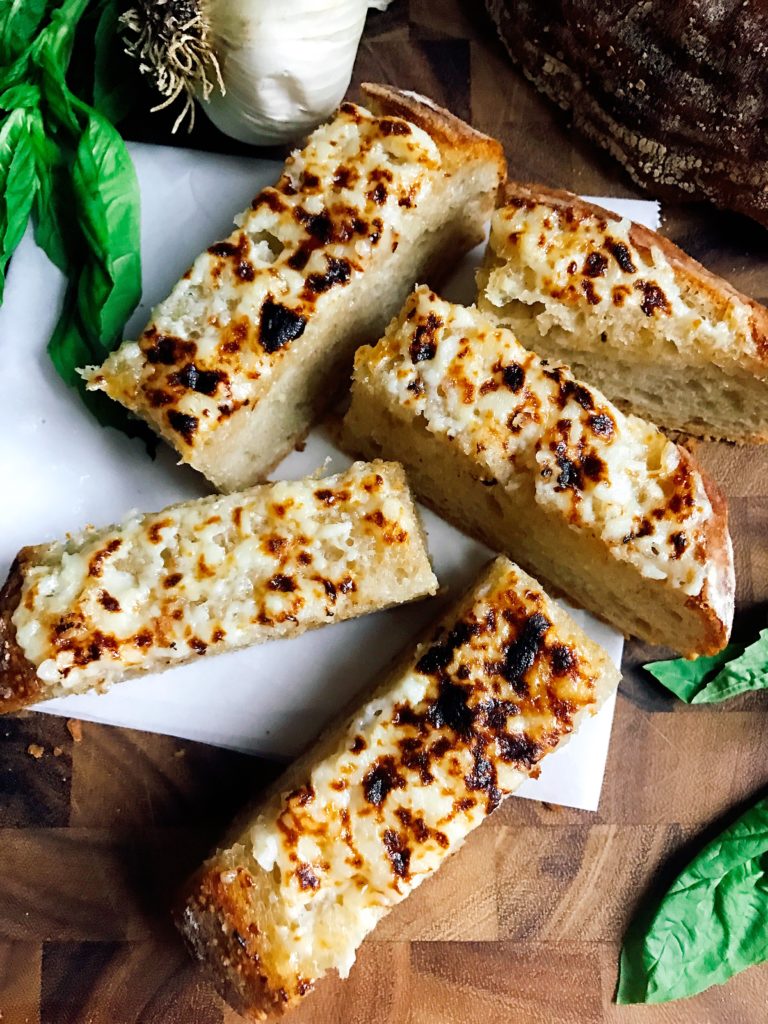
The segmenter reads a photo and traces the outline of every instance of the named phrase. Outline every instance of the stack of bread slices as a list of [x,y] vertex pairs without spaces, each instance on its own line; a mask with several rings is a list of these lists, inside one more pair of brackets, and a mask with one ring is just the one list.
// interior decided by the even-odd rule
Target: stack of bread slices
[[[725,500],[690,452],[661,429],[749,444],[768,440],[768,313],[658,235],[565,192],[507,182],[503,148],[422,96],[381,86],[363,86],[365,107],[347,102],[288,159],[278,182],[258,195],[230,235],[199,256],[141,333],[83,376],[145,421],[221,493],[57,542],[22,549],[0,597],[0,711],[10,711],[48,697],[106,687],[127,677],[435,594],[437,587],[412,494],[500,554],[467,595],[388,671],[361,705],[345,714],[237,826],[184,890],[177,917],[187,941],[230,1003],[253,1019],[294,1006],[333,967],[346,976],[359,945],[383,915],[433,872],[467,835],[598,707],[618,682],[618,671],[547,593],[564,596],[626,633],[694,657],[719,652],[728,641],[733,616],[734,574]],[[342,440],[351,453],[369,459],[336,476],[266,484],[263,480],[343,391],[355,363]],[[492,229],[474,307],[449,304],[430,286],[484,235],[489,218]]]

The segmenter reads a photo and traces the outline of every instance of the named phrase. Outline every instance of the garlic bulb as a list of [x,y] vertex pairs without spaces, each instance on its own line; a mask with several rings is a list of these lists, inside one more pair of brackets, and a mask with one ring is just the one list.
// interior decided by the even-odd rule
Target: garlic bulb
[[141,71],[151,76],[164,99],[155,110],[165,107],[183,95],[186,101],[174,129],[189,115],[194,118],[193,97],[217,127],[232,138],[256,144],[290,142],[310,131],[333,111],[346,93],[368,8],[384,9],[392,0],[143,0],[123,16],[127,51],[139,58]]

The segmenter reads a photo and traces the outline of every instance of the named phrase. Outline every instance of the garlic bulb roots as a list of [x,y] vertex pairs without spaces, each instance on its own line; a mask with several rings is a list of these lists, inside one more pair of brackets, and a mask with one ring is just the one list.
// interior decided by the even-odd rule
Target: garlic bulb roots
[[347,90],[368,7],[385,8],[391,0],[136,0],[136,5],[122,16],[127,51],[139,60],[140,70],[151,77],[163,99],[155,109],[162,109],[182,97],[183,106],[173,131],[186,119],[191,126],[194,120],[194,99],[222,132],[239,140],[256,144],[290,143],[310,131],[336,108]]

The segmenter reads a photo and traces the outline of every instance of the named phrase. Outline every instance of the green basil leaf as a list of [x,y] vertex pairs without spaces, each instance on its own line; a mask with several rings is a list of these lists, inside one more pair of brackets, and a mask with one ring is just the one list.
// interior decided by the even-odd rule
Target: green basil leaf
[[34,152],[27,122],[27,116],[25,110],[16,110],[8,117],[0,130],[0,303],[3,296],[6,269],[12,255],[22,237],[29,219],[37,184]]
[[71,55],[75,30],[91,0],[63,0],[51,13],[50,21],[36,41],[36,46],[49,53],[62,76],[66,73]]
[[[45,118],[49,135],[58,145],[37,211],[39,240],[57,263],[70,264],[69,277],[76,309],[66,308],[49,343],[49,352],[62,377],[85,393],[76,368],[102,360],[120,339],[123,325],[138,301],[141,288],[140,255],[140,213],[138,183],[124,141],[107,119],[75,97],[66,85],[61,66],[62,57],[69,54],[67,41],[57,27],[35,57],[42,74]],[[58,218],[68,227],[60,235],[52,226]]]
[[72,173],[79,225],[89,250],[78,285],[78,305],[82,322],[87,324],[107,355],[119,339],[126,321],[137,304],[141,294],[140,237],[140,200],[137,178],[125,144],[116,129],[100,114],[91,110],[77,148]]
[[84,404],[102,426],[111,426],[130,437],[140,438],[144,443],[150,456],[154,458],[158,440],[147,424],[131,415],[128,411],[101,392],[88,392],[76,369],[93,359],[92,341],[79,316],[76,285],[69,285],[60,317],[48,346],[52,361],[59,374],[68,384],[79,389]]
[[0,65],[4,66],[10,64],[25,52],[34,40],[49,4],[49,0],[6,0],[0,10]]
[[79,319],[77,308],[77,283],[70,283],[65,298],[60,316],[48,345],[48,352],[59,374],[66,383],[80,390],[82,394],[86,395],[82,380],[77,372],[77,368],[90,361],[94,354],[89,338]]
[[713,703],[725,700],[745,692],[768,688],[768,629],[760,632],[758,640],[749,646],[737,657],[726,664],[718,674],[693,697],[692,703]]
[[115,125],[119,123],[130,111],[134,105],[137,92],[136,85],[131,79],[131,67],[125,57],[122,39],[119,29],[119,11],[117,3],[107,1],[101,11],[94,36],[95,56],[94,62],[93,107]]
[[74,222],[74,201],[69,170],[61,146],[46,134],[40,118],[41,128],[33,134],[33,144],[37,168],[38,185],[33,206],[33,218],[36,243],[60,271],[66,275],[78,259],[72,245],[78,240]]
[[743,649],[737,645],[729,645],[722,651],[712,656],[696,658],[692,660],[678,659],[650,663],[643,666],[655,679],[685,702],[691,703],[725,664]]
[[56,266],[69,278],[66,299],[48,347],[53,363],[64,381],[75,387],[101,423],[113,425],[131,435],[149,436],[147,428],[101,394],[87,392],[77,368],[103,359],[121,338],[123,326],[141,296],[139,187],[126,145],[105,116],[78,99],[66,83],[76,30],[90,3],[91,9],[83,26],[94,35],[93,48],[96,54],[95,92],[104,111],[115,119],[128,98],[112,71],[117,40],[117,6],[114,0],[6,0],[0,7],[0,300],[5,269],[32,213],[36,240]]
[[743,816],[699,853],[679,877],[654,909],[632,924],[624,940],[616,999],[618,1003],[659,1003],[694,995],[713,985],[722,984],[739,971],[768,960],[768,837],[768,800],[764,799],[747,811]]
[[38,107],[40,100],[40,88],[35,82],[26,81],[11,85],[0,94],[0,108],[11,111],[15,111],[23,108],[34,109]]

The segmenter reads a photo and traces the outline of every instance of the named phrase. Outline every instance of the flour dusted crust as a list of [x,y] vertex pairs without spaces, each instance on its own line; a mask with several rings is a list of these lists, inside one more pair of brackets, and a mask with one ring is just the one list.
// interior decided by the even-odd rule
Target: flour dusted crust
[[436,871],[472,830],[528,777],[537,775],[540,759],[566,742],[584,717],[592,715],[616,686],[619,674],[605,654],[543,592],[537,583],[506,559],[497,558],[460,603],[388,672],[381,684],[282,777],[189,883],[178,911],[178,923],[195,956],[205,963],[220,992],[250,1020],[294,1007],[326,972],[335,968],[344,978],[353,964],[358,946],[387,912]]
[[237,495],[211,497],[174,506],[157,513],[130,516],[121,526],[86,531],[68,541],[23,549],[0,596],[0,714],[34,701],[107,686],[129,676],[302,631],[435,592],[437,583],[430,567],[418,518],[401,467],[380,462],[358,464],[332,477],[262,485]]
[[454,260],[481,239],[505,170],[502,147],[426,101],[382,86],[368,85],[363,92],[374,110],[344,102],[334,118],[311,134],[303,150],[292,153],[277,184],[263,190],[237,219],[238,229],[200,255],[166,300],[159,304],[138,340],[126,342],[100,367],[85,372],[90,388],[100,389],[149,422],[189,462],[223,490],[239,489],[261,479],[293,446],[342,384],[356,346],[379,335],[415,280]]
[[764,127],[768,88],[765,57],[768,32],[768,9],[758,0],[718,3],[695,0],[596,3],[591,0],[485,0],[508,51],[539,90],[573,116],[573,125],[619,160],[633,179],[657,196],[676,200],[708,198],[720,206],[744,213],[768,225],[768,151]]
[[520,340],[543,355],[567,362],[577,375],[589,379],[623,407],[670,428],[709,438],[727,439],[743,443],[768,441],[768,311],[701,266],[662,236],[566,192],[535,185],[510,183],[492,221],[488,252],[478,276],[479,308],[515,331]]
[[[693,655],[719,650],[727,640],[733,612],[733,564],[724,503],[715,486],[702,475],[689,453],[672,443],[652,424],[622,413],[597,390],[575,379],[566,367],[542,359],[519,344],[512,333],[472,309],[446,303],[427,288],[419,288],[376,347],[363,347],[357,354],[351,407],[344,424],[348,442],[355,451],[386,452],[404,462],[416,491],[443,514],[493,546],[510,553],[583,605],[625,631]],[[676,618],[659,612],[665,598],[674,606]]]

